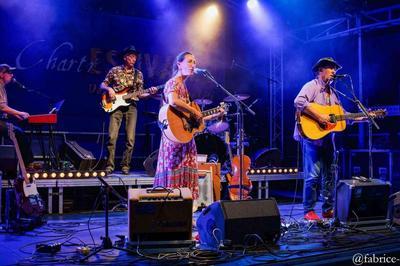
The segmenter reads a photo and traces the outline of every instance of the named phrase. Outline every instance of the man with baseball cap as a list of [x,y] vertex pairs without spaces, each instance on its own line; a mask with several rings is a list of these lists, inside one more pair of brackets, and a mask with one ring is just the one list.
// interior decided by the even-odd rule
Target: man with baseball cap
[[[0,136],[8,136],[8,128],[5,119],[12,117],[14,117],[19,120],[24,120],[29,117],[29,113],[17,110],[9,106],[8,103],[7,93],[5,88],[7,84],[12,83],[14,74],[12,72],[16,69],[6,64],[0,64],[0,118],[3,120],[0,120]],[[26,136],[20,128],[14,126],[14,130],[16,138],[18,142],[24,162],[26,166],[33,162],[33,156]]]
[[[304,182],[303,198],[304,218],[310,221],[320,220],[320,217],[315,213],[314,209],[318,196],[317,190],[318,184],[321,178],[321,187],[323,199],[322,212],[323,218],[333,218],[334,186],[334,177],[331,171],[331,166],[334,162],[335,143],[334,142],[334,134],[329,134],[321,139],[317,140],[309,140],[302,137],[296,125],[295,127],[294,137],[296,141],[301,141],[303,145],[303,160]],[[315,103],[326,106],[331,105],[339,105],[341,104],[337,95],[330,85],[335,74],[341,67],[332,57],[326,57],[318,60],[312,68],[315,78],[304,85],[294,101],[294,105],[299,112],[302,112],[312,117],[321,124],[331,123],[329,115],[319,113],[308,104]]]
[[[125,122],[126,140],[125,149],[121,163],[121,169],[123,174],[129,174],[131,159],[133,151],[135,139],[135,133],[137,118],[137,113],[136,102],[133,100],[129,106],[122,106],[110,113],[109,120],[109,133],[107,145],[108,156],[106,166],[106,170],[108,174],[112,173],[115,168],[115,162],[114,164],[116,145],[119,131],[123,118],[125,118]],[[123,65],[116,66],[111,69],[106,76],[100,87],[111,99],[115,98],[115,93],[126,92],[128,93],[143,90],[144,81],[142,72],[134,67],[139,54],[134,46],[128,46],[121,52],[121,58],[123,61]],[[157,92],[157,88],[152,87],[149,92],[153,94]],[[144,94],[138,97],[142,98],[149,95]]]

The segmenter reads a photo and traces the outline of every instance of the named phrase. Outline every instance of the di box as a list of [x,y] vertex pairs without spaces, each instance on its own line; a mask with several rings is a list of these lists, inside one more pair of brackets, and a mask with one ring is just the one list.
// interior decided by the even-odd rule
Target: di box
[[372,179],[368,182],[364,182],[350,179],[352,180],[340,180],[337,187],[337,213],[338,219],[342,222],[358,222],[374,220],[382,220],[386,219],[387,214],[390,189],[390,183],[377,179]]

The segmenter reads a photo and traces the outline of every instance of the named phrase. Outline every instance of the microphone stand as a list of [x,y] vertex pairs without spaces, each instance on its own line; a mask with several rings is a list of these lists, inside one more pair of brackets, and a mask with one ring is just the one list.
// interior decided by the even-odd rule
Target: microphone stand
[[371,116],[365,107],[357,97],[355,94],[353,83],[352,79],[350,75],[348,75],[350,82],[351,91],[353,98],[348,97],[347,95],[340,91],[335,88],[333,89],[337,92],[357,105],[359,110],[368,118],[368,124],[369,128],[368,135],[368,148],[369,168],[369,179],[373,179],[373,170],[372,149],[372,124],[378,131],[380,128],[373,117]]
[[240,173],[239,178],[239,200],[243,200],[242,186],[243,188],[243,163],[244,147],[243,143],[244,133],[244,116],[243,107],[248,112],[254,116],[256,113],[247,105],[230,92],[219,83],[216,80],[208,71],[205,71],[200,73],[207,78],[215,84],[219,88],[234,100],[237,108],[237,154],[239,157],[239,165],[240,163],[239,169]]
[[102,244],[91,253],[84,257],[79,260],[80,262],[84,262],[85,261],[90,257],[96,254],[105,249],[116,249],[120,250],[127,251],[126,249],[119,247],[113,246],[111,239],[109,236],[109,193],[110,191],[116,196],[119,198],[120,202],[125,202],[128,200],[123,197],[110,185],[101,177],[100,176],[96,176],[99,181],[100,181],[102,186],[101,187],[104,201],[105,209],[105,236],[101,237],[102,241]]

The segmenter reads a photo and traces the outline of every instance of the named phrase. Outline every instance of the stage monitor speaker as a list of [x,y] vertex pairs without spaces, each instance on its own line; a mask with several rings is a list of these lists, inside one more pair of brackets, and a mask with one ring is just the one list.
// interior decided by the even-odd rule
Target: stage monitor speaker
[[18,161],[15,151],[15,149],[13,145],[0,145],[0,169],[3,173],[3,179],[11,178],[15,178],[17,173],[17,169]]
[[399,225],[400,227],[400,190],[399,192],[392,194],[389,198],[389,203],[388,216],[392,223],[392,224]]
[[361,222],[375,220],[384,220],[387,218],[388,202],[390,190],[390,183],[377,179],[372,179],[368,182],[364,182],[357,180],[349,179],[351,180],[340,180],[337,187],[337,215],[339,220],[346,223]]
[[170,191],[147,189],[129,189],[128,194],[128,207],[129,241],[141,243],[145,241],[159,241],[182,240],[191,240],[192,234],[192,207],[193,205],[192,194],[189,188],[181,188]]
[[61,158],[64,159],[71,161],[74,166],[76,170],[89,170],[95,165],[96,161],[96,159],[93,154],[89,151],[80,146],[76,141],[70,141],[66,140],[60,151],[61,155]]
[[232,244],[234,246],[244,245],[247,240],[251,243],[257,241],[256,236],[252,237],[248,235],[258,235],[263,241],[276,243],[280,236],[280,213],[275,199],[266,199],[262,200],[225,201],[215,202],[202,211],[197,221],[197,225],[200,238],[201,247],[207,249],[217,249],[221,242]]

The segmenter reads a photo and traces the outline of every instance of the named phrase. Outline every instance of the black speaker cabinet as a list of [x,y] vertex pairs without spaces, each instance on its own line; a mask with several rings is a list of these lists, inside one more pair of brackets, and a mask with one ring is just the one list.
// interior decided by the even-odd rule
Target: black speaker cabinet
[[164,191],[154,191],[151,189],[129,189],[128,194],[129,199],[128,206],[129,241],[133,242],[156,241],[187,240],[191,240],[192,236],[192,204],[193,206],[192,194],[189,188],[180,188],[180,190],[176,189],[170,192]]
[[248,238],[250,234],[256,234],[262,239],[267,242],[276,242],[280,236],[280,213],[275,199],[266,199],[262,200],[225,201],[215,202],[202,211],[198,219],[197,223],[200,239],[201,247],[214,249],[217,248],[222,241],[229,241],[233,246],[244,245],[247,237],[250,243],[257,241],[255,235],[252,239]]
[[392,194],[389,198],[389,207],[388,214],[389,218],[393,224],[398,225],[400,226],[400,190],[399,192]]
[[61,149],[61,158],[71,161],[75,168],[75,169],[80,170],[88,170],[95,165],[96,159],[93,154],[89,151],[80,146],[77,142],[73,141],[68,141],[67,139]]
[[3,173],[3,177],[4,179],[9,178],[15,178],[17,173],[17,169],[18,161],[15,151],[15,147],[12,145],[0,145],[0,169]]
[[363,182],[356,180],[340,180],[337,187],[337,213],[338,219],[342,222],[360,222],[374,220],[385,220],[387,217],[388,202],[390,190],[390,183],[382,181],[378,179],[371,179],[371,182]]

